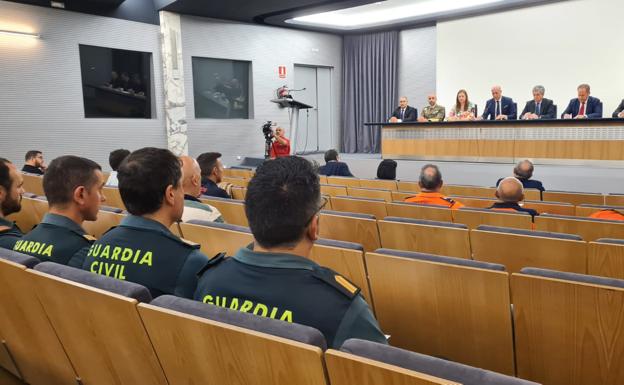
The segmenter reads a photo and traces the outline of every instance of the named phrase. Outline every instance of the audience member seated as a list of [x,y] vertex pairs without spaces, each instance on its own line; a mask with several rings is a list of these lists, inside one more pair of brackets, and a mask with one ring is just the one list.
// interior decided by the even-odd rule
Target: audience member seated
[[377,171],[377,179],[390,180],[396,180],[396,176],[397,162],[393,160],[389,159],[385,159],[380,162]]
[[99,165],[89,159],[73,156],[63,156],[52,160],[43,178],[43,187],[48,201],[49,209],[42,222],[15,244],[13,249],[18,252],[36,257],[43,261],[49,261],[67,265],[72,256],[84,248],[88,249],[96,239],[92,236],[87,234],[82,227],[83,221],[96,221],[101,202],[106,201],[102,191],[104,184],[104,178]]
[[601,210],[590,215],[590,218],[600,219],[624,221],[624,212],[614,209],[604,209],[606,210]]
[[[522,184],[524,188],[539,189],[542,193],[545,189],[541,181],[531,179],[533,174],[534,168],[533,164],[530,160],[526,159],[517,164],[513,170],[515,178],[517,178]],[[496,183],[497,187],[503,179],[502,177]]]
[[582,84],[577,87],[577,98],[572,99],[562,115],[562,119],[569,119],[602,118],[602,102],[597,98],[590,96],[590,86],[587,84]]
[[217,185],[222,182],[223,171],[224,169],[221,159],[222,154],[215,152],[208,152],[200,155],[197,159],[199,165],[201,169],[202,185],[201,194],[204,195],[226,198],[231,198],[231,196],[223,189]]
[[451,108],[448,119],[449,121],[468,120],[476,120],[476,108],[474,104],[469,101],[468,96],[466,90],[460,89],[456,96],[456,101],[455,105]]
[[21,197],[24,192],[23,187],[23,178],[14,165],[6,159],[0,157],[0,247],[10,249],[12,249],[15,244],[23,235],[21,231],[14,222],[9,221],[5,217],[21,210]]
[[527,120],[544,119],[556,119],[556,113],[553,101],[544,97],[545,89],[542,85],[537,85],[532,89],[533,99],[527,102],[521,114],[521,119]]
[[512,98],[502,96],[502,90],[501,86],[497,85],[491,88],[492,99],[487,101],[481,119],[490,120],[513,120],[517,119],[517,109]]
[[130,153],[130,151],[126,149],[119,149],[112,151],[109,155],[109,164],[112,170],[109,175],[108,179],[106,182],[106,186],[113,187],[118,187],[117,171],[119,167],[122,162]]
[[203,203],[198,199],[201,194],[201,170],[197,161],[188,156],[181,157],[183,169],[183,182],[182,184],[184,192],[184,211],[182,217],[182,221],[187,222],[190,220],[200,220],[214,222],[224,222],[220,212],[214,207]]
[[338,152],[334,149],[330,149],[325,152],[324,157],[326,164],[319,167],[319,174],[329,176],[335,176],[352,177],[355,176],[351,173],[347,164],[339,161],[339,157]]
[[489,208],[500,211],[515,211],[528,213],[533,217],[539,214],[534,209],[524,208],[518,204],[524,200],[523,185],[516,177],[507,177],[500,181],[495,194],[499,201],[495,203]]
[[419,179],[419,185],[421,192],[414,196],[406,198],[404,202],[443,206],[453,209],[458,209],[464,207],[463,204],[440,193],[443,183],[442,175],[438,167],[432,164],[427,164],[422,167]]
[[232,257],[226,258],[222,255],[213,258],[202,274],[195,297],[199,301],[258,315],[314,327],[323,333],[329,346],[338,349],[347,338],[357,338],[386,343],[384,335],[357,287],[336,272],[318,265],[309,258],[314,242],[318,239],[319,221],[318,213],[324,205],[321,200],[319,179],[312,164],[303,158],[294,156],[281,158],[262,164],[249,184],[245,202],[245,210],[254,239],[254,244],[248,248],[242,248]]
[[85,252],[84,250],[76,254],[70,261],[69,265],[99,274],[133,282],[146,286],[154,297],[164,294],[176,295],[181,297],[192,298],[197,285],[197,274],[208,263],[208,258],[199,250],[200,246],[182,239],[170,232],[171,225],[181,219],[184,208],[184,192],[182,186],[182,172],[180,160],[168,150],[155,148],[143,148],[132,153],[123,161],[118,170],[119,190],[124,204],[130,214],[122,220],[120,225],[107,232]]
[[399,98],[399,105],[393,112],[388,122],[394,123],[401,122],[413,122],[417,121],[418,113],[417,109],[408,105],[408,101],[407,97],[403,96]]
[[31,150],[26,153],[25,158],[25,163],[22,169],[22,172],[39,175],[43,175],[46,169],[46,166],[44,162],[43,156],[41,151],[35,150]]

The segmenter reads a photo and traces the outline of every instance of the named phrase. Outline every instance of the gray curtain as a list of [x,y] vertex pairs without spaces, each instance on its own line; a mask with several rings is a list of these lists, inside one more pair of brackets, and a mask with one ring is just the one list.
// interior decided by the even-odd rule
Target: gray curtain
[[364,123],[373,122],[383,122],[387,120],[395,107],[397,100],[397,88],[399,35],[398,31],[391,31],[360,35],[348,35],[344,37],[343,52],[343,98],[342,151],[347,152],[375,153],[380,151],[380,126],[365,126]]

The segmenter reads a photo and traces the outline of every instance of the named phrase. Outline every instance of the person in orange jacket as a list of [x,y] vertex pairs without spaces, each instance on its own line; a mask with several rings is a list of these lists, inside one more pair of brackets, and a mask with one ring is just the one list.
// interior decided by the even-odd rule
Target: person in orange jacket
[[591,218],[599,219],[614,220],[624,221],[624,212],[614,209],[605,209],[594,213],[589,216]]
[[410,203],[414,203],[434,205],[444,206],[453,209],[458,209],[464,207],[463,204],[451,198],[447,197],[439,192],[443,185],[442,175],[438,167],[432,164],[426,164],[421,170],[419,181],[419,185],[421,189],[420,193],[414,196],[406,198],[405,202]]

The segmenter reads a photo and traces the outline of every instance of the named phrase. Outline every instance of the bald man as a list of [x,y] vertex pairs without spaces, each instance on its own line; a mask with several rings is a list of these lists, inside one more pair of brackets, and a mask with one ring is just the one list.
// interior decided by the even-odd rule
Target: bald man
[[445,117],[445,107],[441,106],[437,104],[437,96],[434,94],[428,94],[428,105],[423,108],[421,115],[418,120],[421,122],[436,122],[443,121]]
[[502,89],[500,85],[496,85],[491,88],[491,93],[493,98],[487,101],[483,114],[480,119],[489,120],[517,120],[517,108],[511,97],[502,96]]
[[184,211],[182,217],[182,222],[187,222],[190,220],[200,220],[212,222],[224,222],[220,212],[214,207],[207,204],[203,203],[198,199],[201,194],[201,169],[198,163],[195,159],[188,156],[182,156],[180,159],[182,163],[183,181],[182,185],[184,192]]
[[529,214],[533,217],[539,214],[535,210],[522,207],[519,203],[524,200],[523,184],[516,177],[506,177],[499,184],[495,194],[499,201],[494,204],[490,209],[502,211],[509,211],[524,212]]

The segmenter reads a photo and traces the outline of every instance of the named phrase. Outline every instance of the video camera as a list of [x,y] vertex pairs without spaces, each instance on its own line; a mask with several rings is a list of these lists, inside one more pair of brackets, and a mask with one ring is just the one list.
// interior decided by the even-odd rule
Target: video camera
[[265,140],[270,141],[273,137],[274,136],[271,126],[272,128],[273,124],[272,121],[268,121],[262,125],[262,131],[265,137]]

